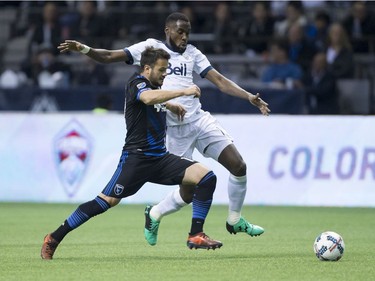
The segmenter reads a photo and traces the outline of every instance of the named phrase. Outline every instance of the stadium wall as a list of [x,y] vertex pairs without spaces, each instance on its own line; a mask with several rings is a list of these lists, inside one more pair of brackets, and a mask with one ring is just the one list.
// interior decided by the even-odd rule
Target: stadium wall
[[[337,206],[350,206],[375,207],[375,117],[363,116],[298,116],[278,115],[267,117],[259,115],[216,115],[216,117],[233,137],[236,145],[247,163],[248,177],[248,191],[244,204],[269,205]],[[0,201],[53,202],[82,202],[93,198],[102,190],[111,177],[118,163],[125,136],[124,117],[120,114],[95,115],[90,113],[70,113],[63,114],[0,113]],[[155,203],[164,197],[174,187],[146,184],[137,194],[124,200],[125,203]],[[224,204],[228,202],[226,185],[228,176],[228,172],[213,160],[205,158],[196,153],[194,157],[213,169],[218,177],[218,183],[214,198],[214,204]]]

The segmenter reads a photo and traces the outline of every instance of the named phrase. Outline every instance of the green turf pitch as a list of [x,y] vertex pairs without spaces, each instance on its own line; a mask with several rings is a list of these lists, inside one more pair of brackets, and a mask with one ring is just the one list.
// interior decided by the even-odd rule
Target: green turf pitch
[[[190,223],[191,208],[187,207],[178,213],[165,217],[160,227],[158,245],[152,247],[147,244],[143,236],[143,205],[120,205],[93,219],[68,235],[56,251],[53,261],[40,260],[40,250],[43,238],[46,233],[53,230],[75,209],[77,205],[0,203],[0,280],[126,280],[149,280],[153,281],[180,280],[311,280],[374,280],[375,272],[375,209],[365,208],[322,208],[246,206],[243,211],[246,217],[263,226],[267,231],[260,237],[252,238],[244,234],[231,235],[225,231],[226,206],[213,206],[206,222],[205,231],[211,236],[222,241],[224,246],[217,250],[189,250],[185,245]],[[347,249],[341,261],[335,262],[321,262],[313,254],[312,245],[316,235],[325,230],[336,231],[343,236]]]

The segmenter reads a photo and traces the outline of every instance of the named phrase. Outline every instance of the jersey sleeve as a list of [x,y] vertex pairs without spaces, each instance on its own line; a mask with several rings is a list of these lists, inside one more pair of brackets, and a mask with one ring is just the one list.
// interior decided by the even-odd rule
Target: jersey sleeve
[[213,69],[213,68],[210,63],[206,56],[199,50],[196,47],[194,50],[194,56],[195,60],[194,67],[194,71],[198,74],[203,78],[205,77],[209,70]]
[[148,90],[152,90],[152,88],[148,80],[147,79],[139,78],[132,82],[132,88],[130,92],[131,93],[131,97],[129,97],[133,100],[140,101],[140,97],[141,93]]
[[124,48],[124,50],[128,57],[128,61],[126,61],[127,64],[134,65],[140,65],[141,53],[149,46],[155,46],[155,41],[157,40],[152,39],[148,39],[145,41],[143,41],[132,45],[126,48]]
[[141,82],[136,85],[137,89],[136,99],[139,101],[140,101],[140,97],[141,93],[145,91],[152,90],[150,86],[146,83],[148,82]]

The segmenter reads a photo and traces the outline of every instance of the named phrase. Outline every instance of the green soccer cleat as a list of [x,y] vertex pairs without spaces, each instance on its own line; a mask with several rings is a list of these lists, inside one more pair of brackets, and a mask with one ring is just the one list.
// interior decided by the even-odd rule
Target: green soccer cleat
[[152,246],[156,245],[157,241],[158,230],[160,223],[150,216],[150,211],[152,207],[153,206],[146,206],[145,211],[145,223],[144,234],[145,238],[150,245]]
[[238,232],[244,232],[253,237],[254,236],[258,236],[264,233],[264,229],[258,225],[252,224],[247,221],[242,217],[241,217],[239,221],[234,225],[233,226],[227,223],[226,224],[227,231],[232,234],[236,234]]

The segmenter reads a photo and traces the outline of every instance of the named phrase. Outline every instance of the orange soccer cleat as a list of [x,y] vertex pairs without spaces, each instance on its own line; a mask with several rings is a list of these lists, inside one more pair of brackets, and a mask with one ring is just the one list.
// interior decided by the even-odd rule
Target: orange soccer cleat
[[222,242],[215,240],[212,239],[204,233],[202,232],[201,232],[196,234],[188,236],[187,245],[190,249],[207,249],[207,250],[211,249],[216,250],[214,249],[219,248],[223,245]]
[[41,251],[41,255],[42,259],[50,260],[53,259],[53,256],[56,249],[59,244],[51,235],[52,234],[47,234],[44,239],[44,243],[43,243]]

